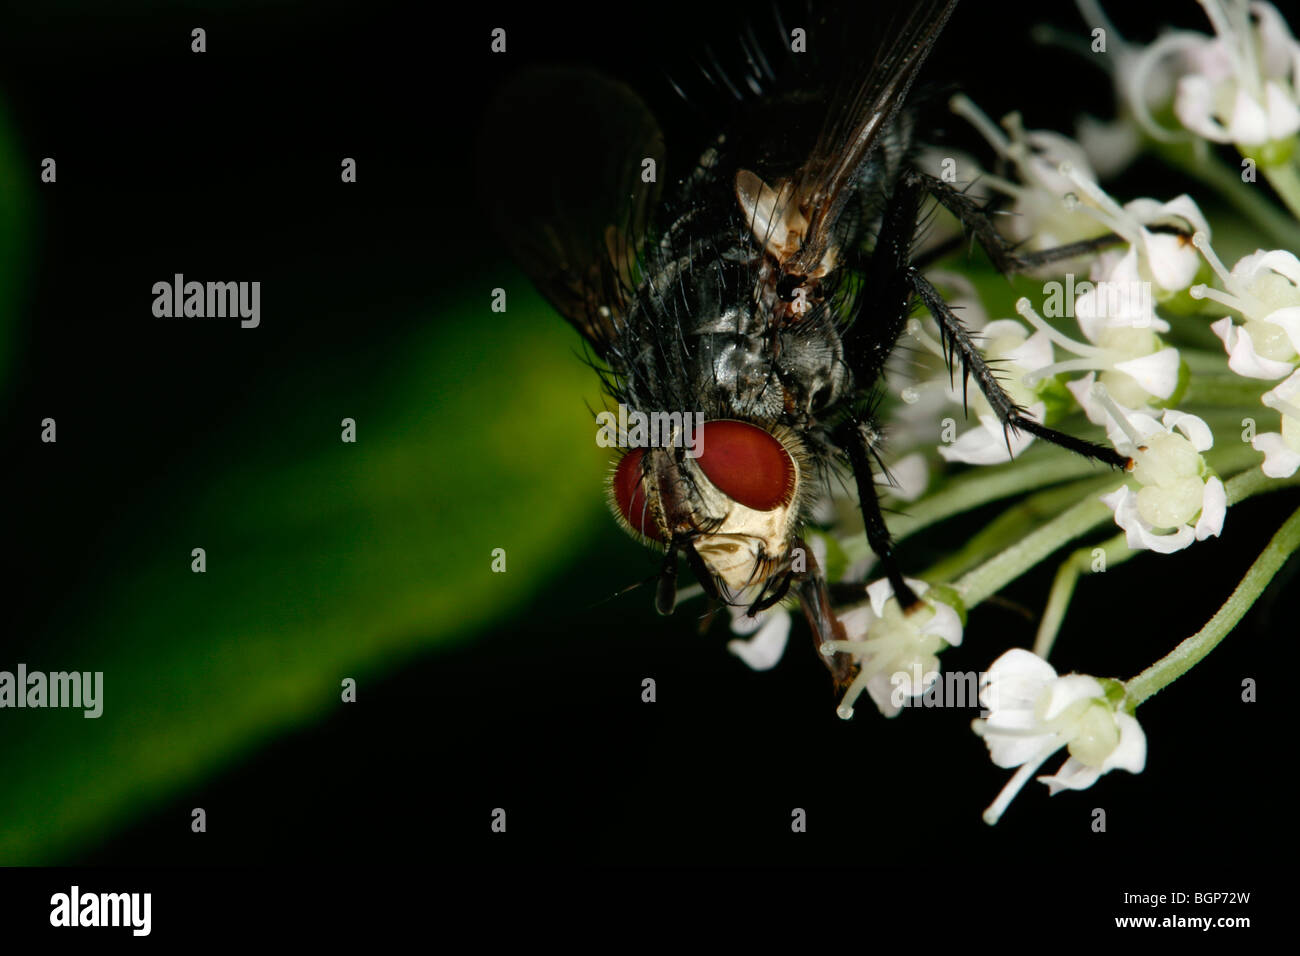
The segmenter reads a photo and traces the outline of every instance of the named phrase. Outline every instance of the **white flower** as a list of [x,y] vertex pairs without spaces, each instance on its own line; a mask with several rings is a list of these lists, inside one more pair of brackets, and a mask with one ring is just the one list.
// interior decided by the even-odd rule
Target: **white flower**
[[[1168,325],[1143,306],[1138,311],[1143,318],[1135,323],[1134,310],[1098,310],[1098,302],[1087,293],[1079,298],[1085,313],[1075,316],[1089,342],[1082,343],[1070,338],[1044,321],[1025,297],[1016,303],[1017,312],[1054,342],[1077,357],[1041,367],[1029,375],[1030,383],[1063,373],[1087,370],[1100,373],[1102,382],[1119,394],[1121,403],[1127,406],[1142,406],[1170,399],[1178,387],[1182,358],[1176,348],[1166,346],[1156,332],[1168,330]],[[1107,278],[1099,280],[1098,289],[1106,288],[1101,282],[1129,283],[1131,254],[1112,262]],[[1066,383],[1084,408],[1089,408],[1079,383]],[[1089,377],[1083,391],[1092,385]]]
[[[1208,140],[1254,147],[1287,140],[1300,131],[1300,99],[1297,95],[1297,83],[1300,79],[1300,48],[1278,11],[1271,4],[1241,0],[1200,0],[1216,33],[1215,39],[1192,33],[1182,33],[1165,45],[1178,47],[1193,68],[1178,81],[1173,111],[1185,128]],[[1251,24],[1252,12],[1257,22]]]
[[1106,356],[1108,366],[1101,371],[1100,380],[1122,404],[1138,406],[1169,399],[1177,388],[1181,358],[1176,348],[1166,346],[1156,333],[1169,331],[1169,325],[1155,313],[1149,283],[1139,277],[1136,246],[1123,253],[1102,253],[1090,274],[1095,287],[1079,295],[1075,305],[1076,319],[1086,338]]
[[980,701],[989,717],[973,721],[973,730],[984,739],[994,763],[1001,768],[1020,768],[983,815],[988,824],[996,823],[1020,789],[1045,761],[1064,746],[1070,755],[1055,775],[1037,778],[1048,785],[1052,796],[1063,789],[1085,789],[1110,770],[1123,769],[1136,774],[1145,768],[1146,737],[1134,716],[1119,709],[1124,690],[1119,683],[1076,674],[1058,677],[1051,665],[1027,650],[1015,648],[1002,655],[990,666],[981,683]]
[[1106,16],[1096,0],[1078,0],[1079,9],[1089,27],[1103,29],[1107,45],[1105,56],[1093,58],[1111,73],[1116,93],[1118,118],[1109,124],[1084,115],[1077,123],[1077,137],[1099,175],[1105,178],[1118,174],[1137,154],[1141,145],[1141,133],[1146,132],[1157,139],[1169,139],[1168,132],[1156,126],[1151,116],[1152,103],[1161,108],[1172,100],[1176,76],[1158,42],[1150,48],[1127,41]]
[[[1099,186],[1082,147],[1062,135],[1043,131],[1024,132],[1016,114],[1003,120],[1012,136],[1008,139],[970,100],[961,95],[952,99],[950,108],[973,124],[1004,160],[1015,166],[1020,183],[984,173],[979,182],[1013,198],[1008,233],[1031,250],[1046,249],[1115,232],[1136,251],[1136,278],[1153,283],[1158,302],[1188,287],[1199,269],[1199,258],[1181,236],[1152,231],[1153,226],[1173,225],[1187,232],[1208,231],[1208,224],[1193,200],[1184,194],[1166,203],[1141,198],[1121,206]],[[1043,268],[1054,273],[1070,272],[1082,257]]]
[[1063,164],[1060,174],[1073,184],[1077,201],[1073,206],[1127,241],[1136,258],[1132,264],[1124,264],[1123,280],[1151,282],[1156,301],[1162,301],[1190,286],[1200,269],[1200,260],[1195,248],[1189,246],[1184,236],[1152,231],[1154,226],[1173,226],[1187,233],[1203,232],[1210,235],[1208,223],[1193,199],[1185,193],[1163,203],[1151,198],[1139,198],[1121,205],[1100,187],[1089,172]]
[[890,494],[897,499],[908,502],[915,501],[923,495],[929,483],[929,470],[925,455],[920,452],[913,452],[892,463],[889,467],[888,472],[891,479]]
[[1223,283],[1224,292],[1198,284],[1189,291],[1193,298],[1212,300],[1228,307],[1246,320],[1242,326],[1234,325],[1229,316],[1212,323],[1211,328],[1223,342],[1229,357],[1229,367],[1243,377],[1271,380],[1289,375],[1300,361],[1300,260],[1293,253],[1283,250],[1260,250],[1239,260],[1229,272],[1214,252],[1207,237],[1196,234],[1192,240]]
[[1120,174],[1138,154],[1141,146],[1140,129],[1130,120],[1124,118],[1108,123],[1087,115],[1077,118],[1075,137],[1088,159],[1090,165],[1100,179],[1110,179]]
[[733,633],[748,637],[748,640],[733,639],[726,644],[728,651],[739,658],[752,669],[758,671],[771,669],[779,662],[785,651],[792,623],[790,614],[785,608],[778,604],[751,617],[744,606],[729,605],[728,610],[732,618],[731,629]]
[[1165,410],[1161,423],[1143,412],[1124,412],[1110,400],[1101,386],[1094,386],[1093,398],[1105,406],[1124,435],[1111,437],[1118,451],[1134,459],[1131,477],[1139,486],[1138,490],[1127,484],[1100,498],[1114,513],[1116,524],[1125,531],[1127,546],[1166,554],[1187,548],[1192,542],[1220,535],[1227,510],[1226,490],[1221,480],[1210,470],[1201,453],[1213,446],[1213,435],[1203,419],[1173,410]]
[[1091,218],[1079,214],[1065,199],[1075,193],[1075,186],[1070,178],[1062,174],[1062,167],[1083,170],[1088,177],[1094,178],[1083,147],[1055,131],[1025,131],[1017,114],[1009,115],[1002,121],[1010,136],[1000,129],[967,97],[959,94],[950,101],[951,110],[972,124],[1004,161],[1014,167],[1019,183],[981,171],[978,182],[1012,199],[1008,227],[1011,237],[1032,250],[1046,249],[1102,235],[1107,230]]
[[[728,642],[727,649],[752,669],[758,671],[772,669],[781,659],[787,645],[792,623],[790,612],[779,603],[752,616],[748,612],[748,607],[762,595],[763,587],[756,585],[735,596],[735,603],[726,606],[731,619],[730,631],[748,640],[734,639]],[[820,534],[808,534],[805,545],[810,548],[817,568],[827,567],[827,543]]]
[[[952,379],[944,349],[938,340],[939,332],[934,320],[914,318],[908,321],[905,331],[916,347],[905,352],[906,360],[897,362],[890,370],[890,380],[902,382],[897,394],[902,401],[892,409],[890,424],[896,426],[899,442],[906,443],[910,436],[924,436],[938,433],[939,419],[947,410]],[[975,335],[987,325],[988,319],[973,283],[963,275],[936,270],[927,274],[927,278],[941,288],[951,308],[960,315],[968,331]],[[894,450],[900,450],[900,444],[893,443]]]
[[[1037,421],[1042,422],[1046,412],[1046,403],[1038,399],[1034,388],[1024,383],[1026,375],[1051,363],[1053,357],[1051,341],[1045,333],[1040,331],[1030,335],[1018,321],[1007,319],[991,322],[983,329],[981,350],[999,372],[1003,386],[1012,399]],[[981,465],[1002,463],[1013,459],[1033,441],[1033,435],[1023,431],[1011,432],[1006,429],[979,389],[971,389],[966,393],[981,425],[963,433],[953,443],[939,446],[939,454],[946,460]],[[964,397],[959,387],[950,384],[949,398],[961,404]]]
[[[944,648],[961,644],[963,627],[957,609],[937,597],[923,598],[931,590],[924,581],[904,579],[922,600],[922,606],[909,613],[903,611],[893,594],[893,587],[887,579],[881,579],[866,587],[869,604],[839,615],[849,640],[824,642],[820,650],[829,657],[837,653],[849,653],[860,666],[859,672],[845,694],[836,712],[843,719],[852,718],[855,699],[865,689],[885,717],[896,716],[901,710],[897,695],[913,697],[923,694],[938,677],[939,662],[937,655]],[[912,678],[916,673],[924,676],[919,683]]]
[[1300,467],[1300,370],[1296,372],[1262,397],[1263,404],[1281,412],[1281,432],[1259,433],[1252,439],[1252,446],[1266,456],[1261,468],[1264,474],[1272,478],[1288,478]]

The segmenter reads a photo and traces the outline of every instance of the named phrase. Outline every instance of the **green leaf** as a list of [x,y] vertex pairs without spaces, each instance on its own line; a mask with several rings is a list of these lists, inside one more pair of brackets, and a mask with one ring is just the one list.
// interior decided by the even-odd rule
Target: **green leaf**
[[0,100],[0,396],[5,395],[17,346],[16,335],[23,283],[26,272],[32,184],[37,181],[39,169],[23,169],[23,160],[15,143],[7,108]]
[[[69,709],[9,710],[3,714],[4,783],[0,788],[0,864],[58,863],[271,739],[342,707],[341,681],[355,678],[360,700],[378,676],[419,654],[537,605],[548,580],[580,554],[604,518],[600,482],[606,454],[595,445],[595,427],[584,401],[596,398],[596,376],[575,356],[576,338],[544,304],[517,282],[506,314],[491,313],[487,294],[437,307],[441,315],[386,353],[392,367],[349,368],[349,375],[293,373],[256,421],[244,421],[198,450],[201,460],[231,462],[218,470],[192,467],[176,476],[175,501],[127,508],[134,546],[119,532],[107,537],[123,551],[105,554],[99,592],[67,596],[76,613],[23,660],[29,670],[103,671],[103,715],[95,720]],[[356,418],[357,442],[341,441],[343,417]],[[194,547],[206,549],[206,573],[190,570]],[[494,548],[505,549],[506,573],[492,573]]]

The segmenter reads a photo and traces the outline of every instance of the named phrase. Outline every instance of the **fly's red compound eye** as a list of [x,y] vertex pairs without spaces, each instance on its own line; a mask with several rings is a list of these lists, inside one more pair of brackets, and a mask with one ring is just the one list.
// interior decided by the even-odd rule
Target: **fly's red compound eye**
[[643,449],[633,449],[623,456],[615,469],[612,485],[615,504],[627,523],[635,532],[654,540],[662,540],[658,526],[648,507],[642,480],[642,467]]
[[703,426],[703,449],[697,463],[712,483],[721,491],[740,504],[758,511],[772,510],[788,502],[794,490],[796,476],[794,462],[780,441],[766,430],[744,422],[728,420],[706,422]]

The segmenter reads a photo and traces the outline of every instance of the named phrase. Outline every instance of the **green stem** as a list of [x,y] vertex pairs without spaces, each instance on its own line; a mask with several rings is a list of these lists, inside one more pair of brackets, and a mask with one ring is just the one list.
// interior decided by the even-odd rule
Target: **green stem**
[[[1214,341],[1219,344],[1218,351],[1213,351],[1197,347],[1180,347],[1180,355],[1187,364],[1193,376],[1192,383],[1199,374],[1227,375],[1227,355],[1216,337]],[[1218,315],[1217,304],[1213,311],[1208,311],[1198,317],[1207,319],[1211,315]],[[1177,328],[1185,327],[1186,323],[1181,323]]]
[[1270,184],[1286,204],[1295,218],[1300,220],[1300,175],[1298,175],[1296,166],[1288,162],[1282,164],[1270,166],[1261,166],[1262,171]]
[[[890,522],[895,540],[900,541],[926,527],[991,502],[1072,479],[1097,474],[1097,465],[1083,457],[1053,449],[1034,460],[1025,455],[1008,465],[973,470],[954,479],[940,490],[915,503],[900,505],[906,511]],[[859,534],[842,543],[849,562],[862,560],[870,554],[864,535]]]
[[1201,155],[1196,155],[1184,145],[1153,142],[1152,149],[1172,166],[1213,189],[1262,229],[1266,231],[1286,249],[1300,249],[1300,226],[1272,203],[1259,190],[1253,190],[1241,180],[1239,172],[1227,166],[1207,150]]
[[[967,609],[973,607],[1037,564],[1068,541],[1080,536],[1112,515],[1112,511],[1095,498],[1089,496],[967,574],[954,585]],[[1270,479],[1258,468],[1251,468],[1224,482],[1229,507],[1260,493],[1300,485],[1300,472],[1288,479]],[[1051,607],[1053,597],[1049,595],[1049,608],[1052,614],[1061,617],[1073,591],[1078,574],[1071,580],[1069,571],[1059,571],[1054,589],[1057,606]],[[1123,536],[1106,542],[1108,562],[1119,563],[1134,555],[1110,549],[1123,540]],[[1059,625],[1059,618],[1049,631],[1040,630],[1037,642],[1050,646]],[[1080,553],[1091,558],[1091,549],[1083,549],[1070,559],[1076,559]]]
[[1080,536],[1112,516],[1111,510],[1097,498],[1090,497],[1078,503],[964,576],[954,586],[966,607],[971,608],[996,593],[1007,584],[1040,562],[1067,542]]
[[999,552],[1022,538],[1035,527],[1040,526],[1080,500],[1112,490],[1125,480],[1124,475],[1109,473],[1038,491],[1022,500],[990,520],[955,552],[944,557],[919,576],[924,580],[934,582],[949,582],[980,564],[990,556]]
[[[1264,475],[1257,466],[1262,461],[1262,454],[1246,442],[1231,442],[1218,445],[1202,454],[1208,465],[1219,475],[1234,475],[1238,478],[1243,478],[1247,475],[1257,475],[1262,483],[1261,487],[1273,480]],[[1211,426],[1219,435],[1224,431],[1222,424],[1211,421]],[[1230,498],[1232,504],[1230,482],[1225,481]]]
[[[1034,653],[1046,661],[1065,617],[1079,577],[1086,572],[1101,573],[1132,558],[1141,552],[1128,548],[1125,534],[1121,533],[1104,542],[1093,546],[1086,546],[1075,551],[1059,567],[1041,618],[1033,649]],[[1097,548],[1103,551],[1101,568],[1093,571]]]
[[1260,397],[1267,389],[1261,386],[1267,383],[1256,382],[1236,375],[1216,374],[1193,374],[1179,403],[1179,409],[1194,405],[1225,406],[1232,408],[1241,408],[1244,414],[1247,410],[1257,413],[1260,406]]
[[1226,602],[1202,629],[1182,642],[1169,654],[1126,683],[1127,708],[1131,711],[1185,673],[1211,652],[1232,630],[1257,599],[1290,555],[1300,547],[1300,509],[1296,509],[1253,564]]

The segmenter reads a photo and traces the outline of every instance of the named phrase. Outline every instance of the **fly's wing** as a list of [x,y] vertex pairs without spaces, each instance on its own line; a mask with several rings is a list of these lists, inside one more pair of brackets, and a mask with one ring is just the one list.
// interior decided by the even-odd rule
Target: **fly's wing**
[[664,160],[663,136],[645,104],[625,86],[596,73],[569,69],[536,69],[509,80],[494,99],[480,142],[482,189],[497,230],[532,281],[557,310],[573,324],[601,357],[605,356],[638,281],[641,247],[657,197],[656,183]]
[[[853,190],[855,176],[893,120],[934,43],[956,5],[957,0],[921,0],[910,7],[896,27],[892,27],[865,74],[853,83],[842,85],[832,98],[826,121],[809,156],[794,178],[794,196],[808,224],[799,249],[783,266],[787,273],[811,275],[832,246],[836,226]],[[834,22],[825,25],[852,43],[857,32]]]

